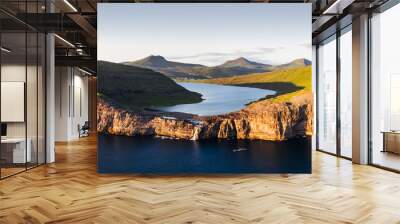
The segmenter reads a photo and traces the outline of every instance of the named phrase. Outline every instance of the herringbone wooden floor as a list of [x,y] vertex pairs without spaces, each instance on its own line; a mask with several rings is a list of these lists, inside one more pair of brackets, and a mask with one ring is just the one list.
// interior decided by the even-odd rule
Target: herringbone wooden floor
[[181,176],[175,177],[112,175],[100,175],[96,173],[96,139],[92,137],[80,141],[57,145],[57,163],[40,167],[10,178],[0,181],[0,223],[173,223],[356,223],[400,223],[400,175],[367,166],[352,165],[351,162],[318,152],[313,152],[313,175],[245,175],[213,176]]

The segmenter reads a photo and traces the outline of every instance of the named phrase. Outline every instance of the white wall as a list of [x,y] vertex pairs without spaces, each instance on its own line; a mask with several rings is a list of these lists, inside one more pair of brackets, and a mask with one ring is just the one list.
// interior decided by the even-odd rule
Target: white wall
[[[12,64],[5,64],[1,66],[1,81],[8,82],[17,81],[26,83],[25,77],[26,75],[26,68],[24,63],[24,65]],[[25,137],[25,122],[7,122],[7,136],[10,137]],[[34,69],[37,69],[31,66],[26,67],[29,74]],[[27,96],[30,97],[36,97],[36,92],[29,93],[28,91]],[[32,114],[28,114],[28,120],[29,121],[33,120],[33,118],[29,117]],[[7,110],[7,108],[0,108],[3,110]],[[32,100],[27,99],[28,102],[31,102]],[[30,124],[29,127],[31,126]]]
[[85,121],[88,121],[88,78],[81,72],[75,68],[69,67],[56,67],[56,80],[55,84],[56,88],[55,93],[55,141],[69,141],[79,138],[78,125],[83,125]]
[[69,127],[68,123],[69,111],[68,112],[69,105],[68,101],[70,100],[68,95],[69,89],[70,80],[69,73],[69,68],[65,67],[56,67],[55,70],[55,114],[54,112],[55,118],[55,141],[64,141],[68,140]]
[[[25,64],[23,65],[14,64],[14,65],[8,64],[10,65],[2,65],[1,68],[1,81],[16,81],[25,82],[25,76],[26,75],[25,68],[26,70]],[[12,123],[7,123],[7,137],[25,137],[25,122],[10,122]],[[6,110],[6,108],[1,108],[2,110]]]

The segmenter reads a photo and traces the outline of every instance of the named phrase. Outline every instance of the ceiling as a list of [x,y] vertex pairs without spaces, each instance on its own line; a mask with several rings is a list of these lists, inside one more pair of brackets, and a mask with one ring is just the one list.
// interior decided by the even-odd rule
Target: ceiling
[[[159,0],[48,0],[36,0],[32,1],[20,0],[1,0],[0,5],[0,19],[2,31],[7,32],[16,32],[23,30],[27,27],[40,32],[54,32],[57,34],[56,41],[56,65],[78,66],[94,74],[96,71],[97,49],[96,44],[97,36],[96,32],[97,28],[97,3],[120,3],[155,2],[159,3],[180,2],[188,2],[193,3],[208,2],[243,3],[247,2],[260,3],[311,3],[313,12],[312,22],[313,24],[313,43],[316,43],[335,32],[337,24],[344,27],[347,23],[351,23],[351,17],[382,4],[387,0],[249,0],[233,0],[227,1],[221,0],[217,1],[207,0],[198,1],[194,0],[183,1]],[[340,20],[345,22],[336,23]]]

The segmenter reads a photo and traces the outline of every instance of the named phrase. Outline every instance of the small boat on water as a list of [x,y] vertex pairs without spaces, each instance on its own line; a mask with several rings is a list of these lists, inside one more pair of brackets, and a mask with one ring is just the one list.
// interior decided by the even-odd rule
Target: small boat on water
[[245,148],[236,148],[238,149],[233,149],[233,153],[234,152],[247,151],[249,149]]

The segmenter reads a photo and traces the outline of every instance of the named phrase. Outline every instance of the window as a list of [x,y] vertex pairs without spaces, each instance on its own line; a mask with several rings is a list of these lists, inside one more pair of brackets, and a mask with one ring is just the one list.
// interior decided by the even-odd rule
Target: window
[[351,25],[342,31],[340,38],[340,103],[340,154],[345,157],[352,158],[352,38]]
[[336,79],[336,37],[334,36],[319,46],[318,51],[318,91],[317,95],[318,99],[317,111],[318,109],[317,121],[318,125],[317,130],[317,143],[318,141],[317,149],[332,153],[336,153],[337,144],[336,137],[337,130],[336,127]]
[[400,105],[399,101],[400,91],[400,66],[398,58],[398,54],[400,51],[400,34],[397,27],[400,20],[400,5],[397,5],[379,14],[375,14],[371,20],[371,35],[372,45],[371,53],[372,63],[371,80],[370,117],[371,123],[370,128],[370,135],[372,143],[371,154],[371,161],[373,164],[393,169],[400,170]]

